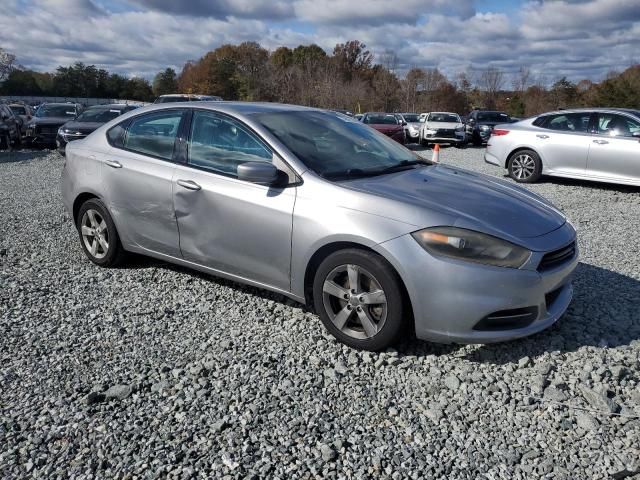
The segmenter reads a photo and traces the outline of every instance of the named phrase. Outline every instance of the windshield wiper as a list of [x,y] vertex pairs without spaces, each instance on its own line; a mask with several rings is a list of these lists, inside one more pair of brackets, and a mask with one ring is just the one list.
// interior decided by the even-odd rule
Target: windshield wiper
[[410,169],[417,165],[432,165],[432,163],[426,160],[404,160],[395,165],[390,166],[375,172],[377,174],[383,174]]

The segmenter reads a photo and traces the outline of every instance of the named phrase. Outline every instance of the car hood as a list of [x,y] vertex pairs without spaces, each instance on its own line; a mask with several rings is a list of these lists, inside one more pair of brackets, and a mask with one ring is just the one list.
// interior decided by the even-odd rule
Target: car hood
[[414,169],[393,174],[359,179],[343,183],[346,187],[388,199],[392,202],[374,202],[377,208],[369,213],[385,216],[421,227],[444,225],[445,220],[450,225],[474,230],[514,241],[541,236],[560,228],[566,221],[565,217],[545,199],[520,187],[495,178],[448,166],[438,165]]
[[60,126],[70,121],[69,117],[43,117],[45,118],[33,117],[30,123],[35,125],[48,126]]
[[454,122],[426,122],[424,127],[431,129],[454,129],[462,126],[462,123]]
[[74,132],[78,132],[88,134],[94,131],[105,123],[98,122],[84,122],[68,121],[63,125],[64,129],[72,130],[70,131]]

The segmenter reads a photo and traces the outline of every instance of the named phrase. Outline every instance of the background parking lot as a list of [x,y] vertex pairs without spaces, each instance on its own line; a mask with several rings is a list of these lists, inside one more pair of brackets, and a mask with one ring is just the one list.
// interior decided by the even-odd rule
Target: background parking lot
[[[91,265],[82,252],[72,222],[62,208],[58,187],[63,158],[47,151],[0,152],[0,443],[0,473],[6,478],[33,476],[155,477],[169,473],[178,478],[510,478],[629,478],[640,473],[640,188],[553,179],[526,187],[547,198],[566,214],[578,232],[581,261],[574,280],[575,297],[566,315],[552,328],[531,338],[497,345],[459,346],[406,341],[395,350],[377,354],[355,351],[341,345],[326,333],[317,317],[284,297],[137,256],[122,268],[107,270]],[[441,162],[500,177],[504,172],[483,162],[484,148],[443,149]]]

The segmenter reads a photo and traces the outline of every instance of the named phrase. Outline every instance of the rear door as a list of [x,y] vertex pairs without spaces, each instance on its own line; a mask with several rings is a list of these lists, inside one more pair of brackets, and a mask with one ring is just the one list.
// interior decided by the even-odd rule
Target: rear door
[[214,111],[194,109],[189,134],[187,163],[177,165],[173,181],[175,211],[180,233],[180,247],[184,258],[220,271],[286,290],[290,290],[290,267],[292,219],[296,193],[295,186],[275,188],[242,181],[237,178],[237,165],[249,161],[278,163],[279,159],[260,137],[237,119]]
[[589,131],[589,127],[593,112],[584,111],[582,112],[573,112],[561,113],[545,116],[539,127],[543,130],[536,131],[532,139],[532,144],[541,157],[545,172],[567,174],[581,176],[586,175],[587,160],[591,143],[591,135]]
[[620,113],[603,113],[598,113],[588,161],[588,172],[589,176],[610,180],[640,182],[640,121],[630,116]]
[[113,137],[112,148],[103,160],[102,170],[107,196],[108,205],[124,242],[155,252],[180,257],[178,232],[173,207],[172,177],[175,168],[174,153],[181,124],[186,113],[186,109],[166,109],[137,116],[127,121],[126,131],[118,138],[117,126],[111,129],[108,134]]

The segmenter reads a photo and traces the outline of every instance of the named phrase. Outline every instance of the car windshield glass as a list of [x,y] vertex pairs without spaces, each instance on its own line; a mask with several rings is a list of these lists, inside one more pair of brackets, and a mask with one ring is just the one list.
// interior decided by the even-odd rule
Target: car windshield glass
[[10,108],[16,116],[17,115],[26,115],[26,111],[25,107],[19,106],[11,106]]
[[394,115],[390,114],[387,115],[382,114],[378,115],[367,115],[364,120],[364,123],[369,124],[390,124],[397,125],[399,120]]
[[430,122],[457,123],[461,121],[458,116],[454,114],[444,113],[433,113],[429,115],[428,120]]
[[415,114],[404,114],[403,117],[407,123],[418,123],[419,121],[419,115]]
[[414,164],[426,163],[419,156],[390,139],[350,117],[325,112],[311,111],[287,111],[285,112],[269,112],[252,114],[255,120],[267,129],[309,168],[323,177],[336,179],[389,173],[389,169],[406,167],[411,169]]
[[170,97],[159,97],[156,103],[160,103],[181,102],[189,102],[190,98],[186,96],[174,96]]
[[76,110],[74,105],[43,105],[38,108],[36,113],[36,117],[44,118],[51,117],[68,117],[73,118],[76,114]]
[[477,116],[478,121],[499,122],[508,122],[509,118],[506,113],[496,112],[480,112]]
[[76,121],[89,123],[90,122],[101,123],[105,123],[120,115],[122,111],[118,109],[106,108],[89,108],[79,115]]

